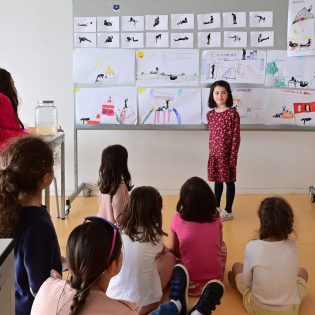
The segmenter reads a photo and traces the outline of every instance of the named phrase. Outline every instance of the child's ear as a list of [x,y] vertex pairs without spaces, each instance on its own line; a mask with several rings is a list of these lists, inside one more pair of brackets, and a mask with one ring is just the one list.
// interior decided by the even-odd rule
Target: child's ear
[[122,252],[120,252],[119,256],[116,260],[112,261],[108,268],[107,268],[109,272],[112,275],[110,276],[114,276],[116,275],[120,272],[122,265]]
[[42,188],[43,189],[49,187],[54,177],[54,172],[53,170],[50,172],[45,173],[45,175],[43,176],[41,184]]

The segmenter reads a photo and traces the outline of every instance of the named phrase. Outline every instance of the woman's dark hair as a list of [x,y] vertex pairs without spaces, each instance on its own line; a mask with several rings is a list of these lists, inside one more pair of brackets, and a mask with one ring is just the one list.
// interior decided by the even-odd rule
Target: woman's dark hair
[[208,107],[210,108],[214,108],[218,106],[214,100],[213,93],[216,86],[217,88],[217,86],[225,88],[228,94],[228,96],[226,104],[227,107],[232,107],[233,105],[233,99],[231,89],[229,83],[223,80],[218,80],[220,81],[215,81],[211,86],[208,103]]
[[283,240],[288,239],[289,235],[294,232],[294,214],[292,208],[289,204],[284,198],[280,197],[271,197],[263,200],[260,205],[258,209],[258,216],[260,220],[259,238],[263,240],[269,237],[271,237],[277,240]]
[[121,252],[122,242],[118,229],[113,251],[109,259],[113,240],[114,242],[114,229],[112,225],[100,218],[80,225],[73,230],[69,236],[66,249],[66,255],[70,271],[70,284],[72,288],[76,290],[71,307],[70,315],[79,314],[84,306],[90,291],[90,286],[98,279],[111,263],[119,258]]
[[183,220],[203,223],[204,222],[212,222],[218,217],[218,213],[216,209],[216,203],[214,194],[209,185],[202,179],[198,177],[192,177],[185,182],[181,188],[179,200],[176,207],[177,211],[180,215]]
[[148,186],[141,186],[143,187],[138,187],[133,190],[130,196],[130,200],[127,206],[120,214],[117,219],[118,224],[122,231],[130,237],[132,241],[146,242],[150,242],[154,244],[158,243],[160,240],[162,235],[167,235],[162,228],[162,198],[159,192],[155,188]]
[[15,138],[1,155],[0,182],[0,238],[13,237],[20,221],[21,211],[22,208],[20,198],[23,193],[30,194],[36,193],[45,174],[53,172],[53,153],[48,143],[37,137],[31,136],[26,136]]
[[112,196],[115,194],[120,185],[122,180],[124,181],[129,191],[132,189],[131,181],[131,177],[129,172],[127,163],[128,159],[128,153],[125,147],[117,144],[116,145],[112,145],[103,150],[102,155],[101,161],[101,165],[99,171],[99,177],[98,184],[101,194],[108,194]]
[[10,73],[4,69],[0,68],[0,93],[1,93],[7,96],[10,100],[14,111],[21,127],[24,129],[24,125],[23,124],[20,120],[18,114],[18,98],[16,89],[12,78]]

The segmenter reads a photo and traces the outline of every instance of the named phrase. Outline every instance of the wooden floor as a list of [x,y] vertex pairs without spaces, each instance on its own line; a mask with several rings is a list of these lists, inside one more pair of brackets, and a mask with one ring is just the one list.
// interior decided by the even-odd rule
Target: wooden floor
[[[315,203],[310,203],[309,198],[307,194],[291,194],[282,196],[287,199],[294,209],[296,218],[296,227],[300,253],[300,263],[308,270],[310,275],[308,285],[308,295],[302,303],[299,315],[315,315],[315,281],[314,277],[315,273]],[[234,220],[224,222],[224,239],[227,245],[228,250],[227,263],[227,270],[229,270],[234,261],[243,261],[243,253],[245,244],[251,239],[255,237],[255,232],[258,227],[258,222],[256,210],[260,202],[267,195],[238,195],[235,200],[234,211]],[[79,197],[73,202],[69,216],[64,220],[55,219],[55,211],[52,210],[53,221],[57,232],[59,241],[64,256],[66,242],[69,234],[74,227],[82,222],[85,216],[97,214],[98,197]],[[218,315],[228,314],[239,315],[247,314],[243,308],[240,295],[230,287],[226,279],[224,282],[226,291],[221,304],[214,313]],[[168,233],[170,226],[170,221],[175,209],[178,198],[177,196],[163,196],[164,205],[163,212],[164,230]],[[196,299],[191,297],[188,304],[193,305]],[[51,199],[52,208],[54,208],[54,198]],[[168,238],[164,242],[168,245]],[[163,298],[167,299],[167,292]]]

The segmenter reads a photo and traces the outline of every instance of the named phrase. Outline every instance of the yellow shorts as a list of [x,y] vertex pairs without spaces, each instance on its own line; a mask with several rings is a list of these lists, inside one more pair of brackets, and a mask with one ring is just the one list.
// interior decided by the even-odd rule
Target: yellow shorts
[[[238,291],[243,295],[243,303],[246,310],[249,314],[256,315],[298,315],[299,308],[300,304],[295,304],[287,309],[283,310],[275,310],[265,309],[261,306],[254,303],[251,298],[251,289],[247,287],[244,281],[242,272],[235,277]],[[299,296],[301,301],[305,297],[307,292],[306,286],[306,282],[302,277],[297,277],[297,284]]]

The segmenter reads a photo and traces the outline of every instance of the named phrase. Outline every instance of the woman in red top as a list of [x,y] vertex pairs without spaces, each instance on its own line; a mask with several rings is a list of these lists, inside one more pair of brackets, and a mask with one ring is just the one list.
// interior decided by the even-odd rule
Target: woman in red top
[[208,126],[210,134],[209,139],[208,177],[209,181],[215,182],[214,188],[217,206],[220,209],[220,203],[223,190],[223,183],[225,182],[227,187],[226,198],[226,208],[219,213],[222,220],[227,220],[233,218],[232,210],[235,194],[236,168],[238,151],[240,143],[240,117],[238,113],[232,106],[233,100],[230,86],[227,82],[221,80],[213,83],[211,87],[208,106],[211,110],[207,113]]
[[23,123],[19,119],[17,110],[18,108],[18,101],[17,92],[12,78],[10,73],[4,69],[0,68],[0,151],[2,150],[6,142],[11,138],[15,137],[24,133],[24,127]]

